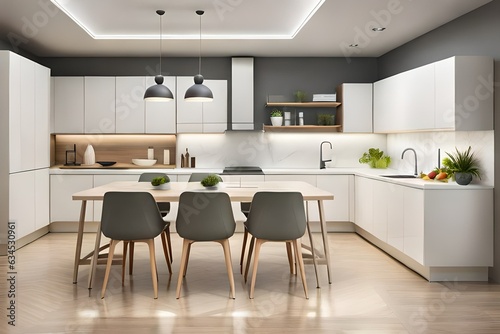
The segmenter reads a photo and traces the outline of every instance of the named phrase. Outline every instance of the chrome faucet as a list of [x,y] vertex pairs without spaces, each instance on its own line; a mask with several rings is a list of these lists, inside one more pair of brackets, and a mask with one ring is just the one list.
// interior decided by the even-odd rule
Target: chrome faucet
[[405,152],[409,150],[413,152],[414,154],[414,175],[416,176],[418,175],[417,168],[417,156],[416,151],[412,148],[407,148],[402,152],[401,159],[403,159]]
[[328,143],[330,145],[330,149],[332,149],[332,144],[328,141],[322,141],[320,145],[320,169],[325,169],[326,167],[325,162],[329,162],[332,160],[323,160],[322,153],[322,147],[324,143]]

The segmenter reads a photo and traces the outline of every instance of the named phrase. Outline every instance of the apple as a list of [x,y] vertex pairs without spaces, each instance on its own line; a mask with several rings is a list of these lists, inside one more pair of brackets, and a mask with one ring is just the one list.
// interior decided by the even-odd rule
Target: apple
[[426,175],[431,179],[433,179],[439,174],[435,171],[431,171],[431,172]]
[[446,179],[448,175],[447,174],[446,172],[441,172],[439,173],[435,176],[436,181],[437,180],[442,180]]

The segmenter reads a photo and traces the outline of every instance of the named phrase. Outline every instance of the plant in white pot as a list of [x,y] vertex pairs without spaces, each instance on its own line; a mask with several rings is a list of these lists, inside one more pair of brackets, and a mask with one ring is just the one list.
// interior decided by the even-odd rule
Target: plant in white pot
[[281,126],[283,123],[283,112],[280,110],[276,108],[272,110],[270,114],[271,122],[273,126]]
[[472,181],[473,177],[477,177],[481,180],[481,175],[479,167],[479,162],[472,151],[470,145],[467,150],[462,152],[455,148],[456,152],[451,154],[447,152],[448,157],[444,158],[442,162],[443,165],[448,171],[459,185],[468,185]]
[[207,176],[199,183],[203,184],[201,185],[208,189],[213,189],[217,188],[218,184],[223,181],[222,180],[222,179],[219,175],[215,174],[210,174]]
[[160,177],[152,178],[151,183],[155,190],[156,189],[170,189],[170,180],[168,176],[162,176]]

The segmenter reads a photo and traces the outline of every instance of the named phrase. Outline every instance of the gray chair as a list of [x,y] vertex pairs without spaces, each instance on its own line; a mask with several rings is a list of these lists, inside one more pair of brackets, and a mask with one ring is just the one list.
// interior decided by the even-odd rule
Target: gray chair
[[[154,238],[163,233],[169,223],[164,221],[159,211],[155,200],[151,194],[147,192],[107,192],[104,196],[101,223],[101,230],[104,236],[110,238],[110,243],[105,275],[101,294],[101,298],[104,298],[107,285],[115,248],[118,242],[122,241],[126,244],[129,242],[144,242],[148,244],[149,248],[152,279],[154,291],[154,298],[158,298],[157,279],[157,271],[154,246]],[[124,279],[125,263],[127,254],[125,246],[124,251],[122,269],[122,286],[124,283]],[[169,254],[165,252],[167,263],[170,266]]]
[[[167,227],[161,235],[162,241],[162,245],[167,247],[169,255],[170,263],[173,263],[173,258],[171,242],[170,233],[170,223],[168,223]],[[159,177],[164,177],[168,175],[164,173],[152,172],[148,172],[146,173],[142,173],[139,178],[138,182],[151,182],[154,178]],[[124,243],[124,253],[125,251],[125,247],[129,245],[130,246],[129,253],[129,275],[132,275],[133,271],[134,253],[134,242],[130,242],[128,243]],[[169,213],[170,209],[170,202],[157,202],[158,208],[162,216],[165,217]],[[171,274],[171,272],[170,265],[169,270]]]
[[189,178],[188,182],[200,182],[209,175],[214,174],[212,173],[192,173]]
[[301,277],[306,298],[308,298],[308,294],[301,246],[299,239],[304,235],[306,227],[306,219],[302,194],[298,192],[259,192],[254,195],[248,217],[245,223],[245,228],[252,237],[247,262],[247,269],[251,259],[253,246],[255,242],[253,269],[250,290],[250,298],[254,299],[254,291],[260,252],[262,244],[269,241],[278,241],[293,245],[296,260],[299,267]]
[[226,193],[216,192],[188,192],[181,193],[179,200],[179,207],[176,222],[176,229],[179,236],[183,238],[183,245],[176,294],[176,299],[180,298],[182,284],[186,273],[191,247],[194,242],[202,242],[211,241],[220,243],[223,247],[226,265],[230,286],[230,294],[231,298],[235,299],[235,292],[234,279],[232,269],[229,239],[234,233],[236,226],[229,197]]

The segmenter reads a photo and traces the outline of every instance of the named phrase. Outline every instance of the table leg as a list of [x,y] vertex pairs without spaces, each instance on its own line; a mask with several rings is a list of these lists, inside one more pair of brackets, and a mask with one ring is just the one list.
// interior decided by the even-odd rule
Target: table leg
[[326,262],[328,278],[329,284],[331,284],[331,268],[330,263],[329,248],[327,235],[326,224],[324,213],[323,201],[322,200],[318,200],[318,205],[321,231],[323,240],[324,251]]
[[306,227],[310,242],[311,250],[311,254],[313,261],[314,268],[315,272],[317,287],[318,288],[320,287],[319,282],[318,271],[317,266],[317,262],[314,245],[313,243],[313,239],[309,224],[309,217],[308,202],[306,202],[306,215],[307,223]]
[[86,200],[82,200],[81,208],[78,227],[77,240],[75,255],[74,266],[73,279],[73,283],[75,284],[77,283],[78,273],[79,266],[81,257],[81,252],[83,236],[84,226],[86,207],[87,202]]
[[101,238],[101,226],[100,222],[98,222],[97,229],[96,233],[95,246],[91,260],[90,267],[88,283],[89,294],[90,296],[90,290],[92,289],[93,279],[95,275],[96,268],[98,260],[100,246]]

